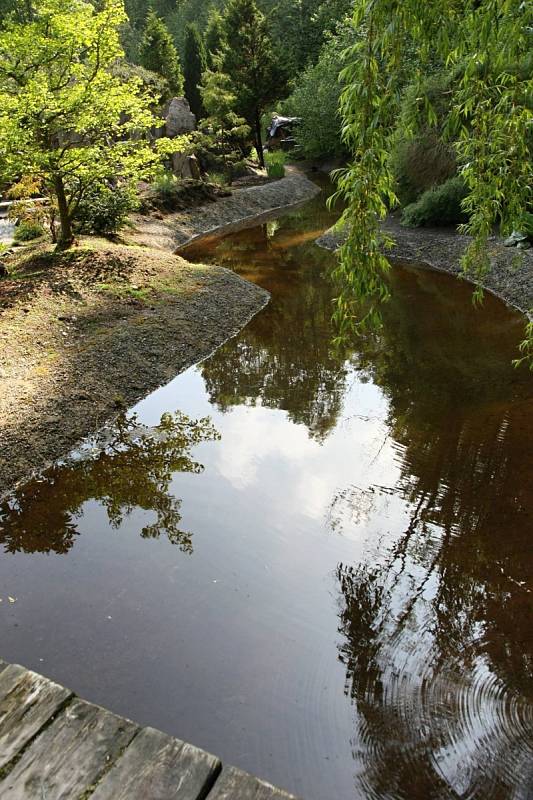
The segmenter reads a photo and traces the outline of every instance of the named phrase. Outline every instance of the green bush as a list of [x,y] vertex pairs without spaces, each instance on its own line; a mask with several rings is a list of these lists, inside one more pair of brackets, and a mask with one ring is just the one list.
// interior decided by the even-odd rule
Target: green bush
[[44,235],[46,231],[42,225],[38,222],[30,220],[22,220],[15,230],[14,237],[15,242],[27,242],[38,238]]
[[264,156],[267,173],[270,178],[280,178],[285,176],[285,170],[286,154],[280,150],[270,152],[265,152]]
[[402,217],[402,224],[411,227],[416,227],[428,225],[450,225],[465,222],[467,218],[461,207],[462,200],[466,197],[467,191],[465,184],[461,177],[455,176],[444,183],[423,193],[417,201],[405,207]]
[[405,139],[400,133],[390,155],[390,166],[396,181],[396,193],[402,205],[414,203],[422,193],[445,182],[456,174],[456,161],[452,147],[440,139],[435,132],[428,131],[411,139]]
[[301,122],[295,127],[294,136],[303,156],[310,159],[320,158],[343,157],[346,153],[346,148],[341,140],[341,121],[338,111],[339,101],[342,85],[339,81],[339,74],[344,65],[343,54],[346,48],[353,43],[354,29],[348,25],[339,25],[337,33],[328,35],[320,53],[318,62],[309,66],[296,78],[294,90],[290,97],[280,105],[280,114],[301,118]]
[[77,208],[74,221],[75,227],[79,233],[104,235],[116,233],[126,222],[128,215],[136,206],[136,201],[131,190],[124,188],[112,188],[106,185],[99,185],[87,192]]
[[175,194],[178,184],[178,179],[174,174],[168,171],[162,171],[156,175],[152,183],[151,187],[154,193],[160,196],[161,198],[170,197]]

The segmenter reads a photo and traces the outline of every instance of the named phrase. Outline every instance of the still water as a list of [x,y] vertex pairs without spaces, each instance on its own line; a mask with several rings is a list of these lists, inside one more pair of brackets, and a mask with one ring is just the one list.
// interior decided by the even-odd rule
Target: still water
[[271,291],[272,301],[243,331],[198,367],[189,370],[136,406],[136,423],[123,419],[103,455],[53,469],[0,506],[0,653],[72,687],[88,699],[190,741],[309,800],[473,798],[525,800],[533,796],[533,455],[533,377],[510,366],[523,330],[523,321],[491,296],[474,311],[469,288],[448,276],[414,268],[395,268],[391,277],[393,293],[381,332],[348,343],[342,352],[331,347],[331,288],[325,275],[334,258],[312,242],[332,221],[320,197],[305,208],[260,227],[205,245],[190,258],[220,262]]

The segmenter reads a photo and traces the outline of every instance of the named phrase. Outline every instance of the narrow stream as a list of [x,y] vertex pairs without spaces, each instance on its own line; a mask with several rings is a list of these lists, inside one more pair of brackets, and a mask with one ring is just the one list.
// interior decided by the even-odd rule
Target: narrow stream
[[363,798],[521,800],[533,797],[533,376],[510,365],[523,331],[523,320],[489,295],[480,309],[472,308],[470,287],[444,274],[406,267],[392,270],[393,293],[381,332],[351,341],[341,353],[331,347],[331,288],[325,274],[334,257],[313,245],[314,238],[333,222],[321,196],[304,208],[265,225],[203,245],[190,258],[221,263],[272,292],[272,301],[243,331],[198,367],[192,368],[138,404],[134,411],[143,426],[159,426],[146,436],[123,425],[103,456],[55,468],[0,506],[0,655],[46,674],[95,702],[190,741],[309,800],[358,800]]

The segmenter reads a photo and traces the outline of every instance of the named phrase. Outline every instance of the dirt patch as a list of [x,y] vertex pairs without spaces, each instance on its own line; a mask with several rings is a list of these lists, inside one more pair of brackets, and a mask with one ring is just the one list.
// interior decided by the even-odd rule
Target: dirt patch
[[48,247],[26,248],[8,263],[11,277],[0,280],[0,495],[72,449],[80,439],[101,426],[104,422],[186,368],[207,356],[228,337],[235,334],[268,300],[268,293],[226,269],[191,264],[176,256],[147,248],[131,247],[90,239],[58,258]]
[[183,246],[213,233],[225,233],[248,226],[258,224],[278,214],[283,210],[300,205],[313,197],[320,192],[320,188],[303,174],[295,171],[280,180],[235,190],[229,197],[223,197],[216,202],[182,212],[166,215],[162,220],[160,215],[138,215],[133,218],[135,229],[127,238],[133,243],[174,252]]
[[[472,275],[461,276],[461,258],[471,240],[466,236],[458,234],[454,228],[408,228],[401,226],[396,218],[390,216],[383,226],[385,231],[393,236],[395,243],[394,248],[386,253],[391,260],[427,266],[459,276],[473,283],[479,283],[483,288],[497,296],[509,305],[531,316],[533,305],[533,250],[523,251],[504,247],[501,239],[493,236],[489,241],[490,269],[482,280],[478,281]],[[331,250],[335,250],[344,242],[345,234],[332,228],[317,240],[317,244]]]

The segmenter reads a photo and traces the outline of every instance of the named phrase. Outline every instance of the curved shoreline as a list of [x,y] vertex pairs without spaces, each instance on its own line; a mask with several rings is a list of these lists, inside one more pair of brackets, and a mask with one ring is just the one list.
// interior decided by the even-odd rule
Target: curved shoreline
[[158,215],[133,216],[134,230],[127,238],[132,243],[177,253],[183,252],[184,248],[205,238],[222,235],[265,222],[283,213],[296,209],[321,192],[320,187],[295,169],[283,178],[272,182],[234,190],[233,195],[188,210],[165,215],[161,220]]
[[[394,247],[385,254],[394,263],[403,263],[433,269],[453,275],[474,285],[478,285],[530,319],[533,319],[533,249],[522,251],[512,248],[505,248],[500,237],[490,237],[489,242],[490,269],[481,281],[471,275],[462,273],[460,261],[471,239],[450,228],[408,228],[401,226],[394,217],[388,217],[383,224],[383,230],[394,238]],[[346,238],[344,233],[331,228],[315,241],[318,245],[332,251],[337,250]]]

